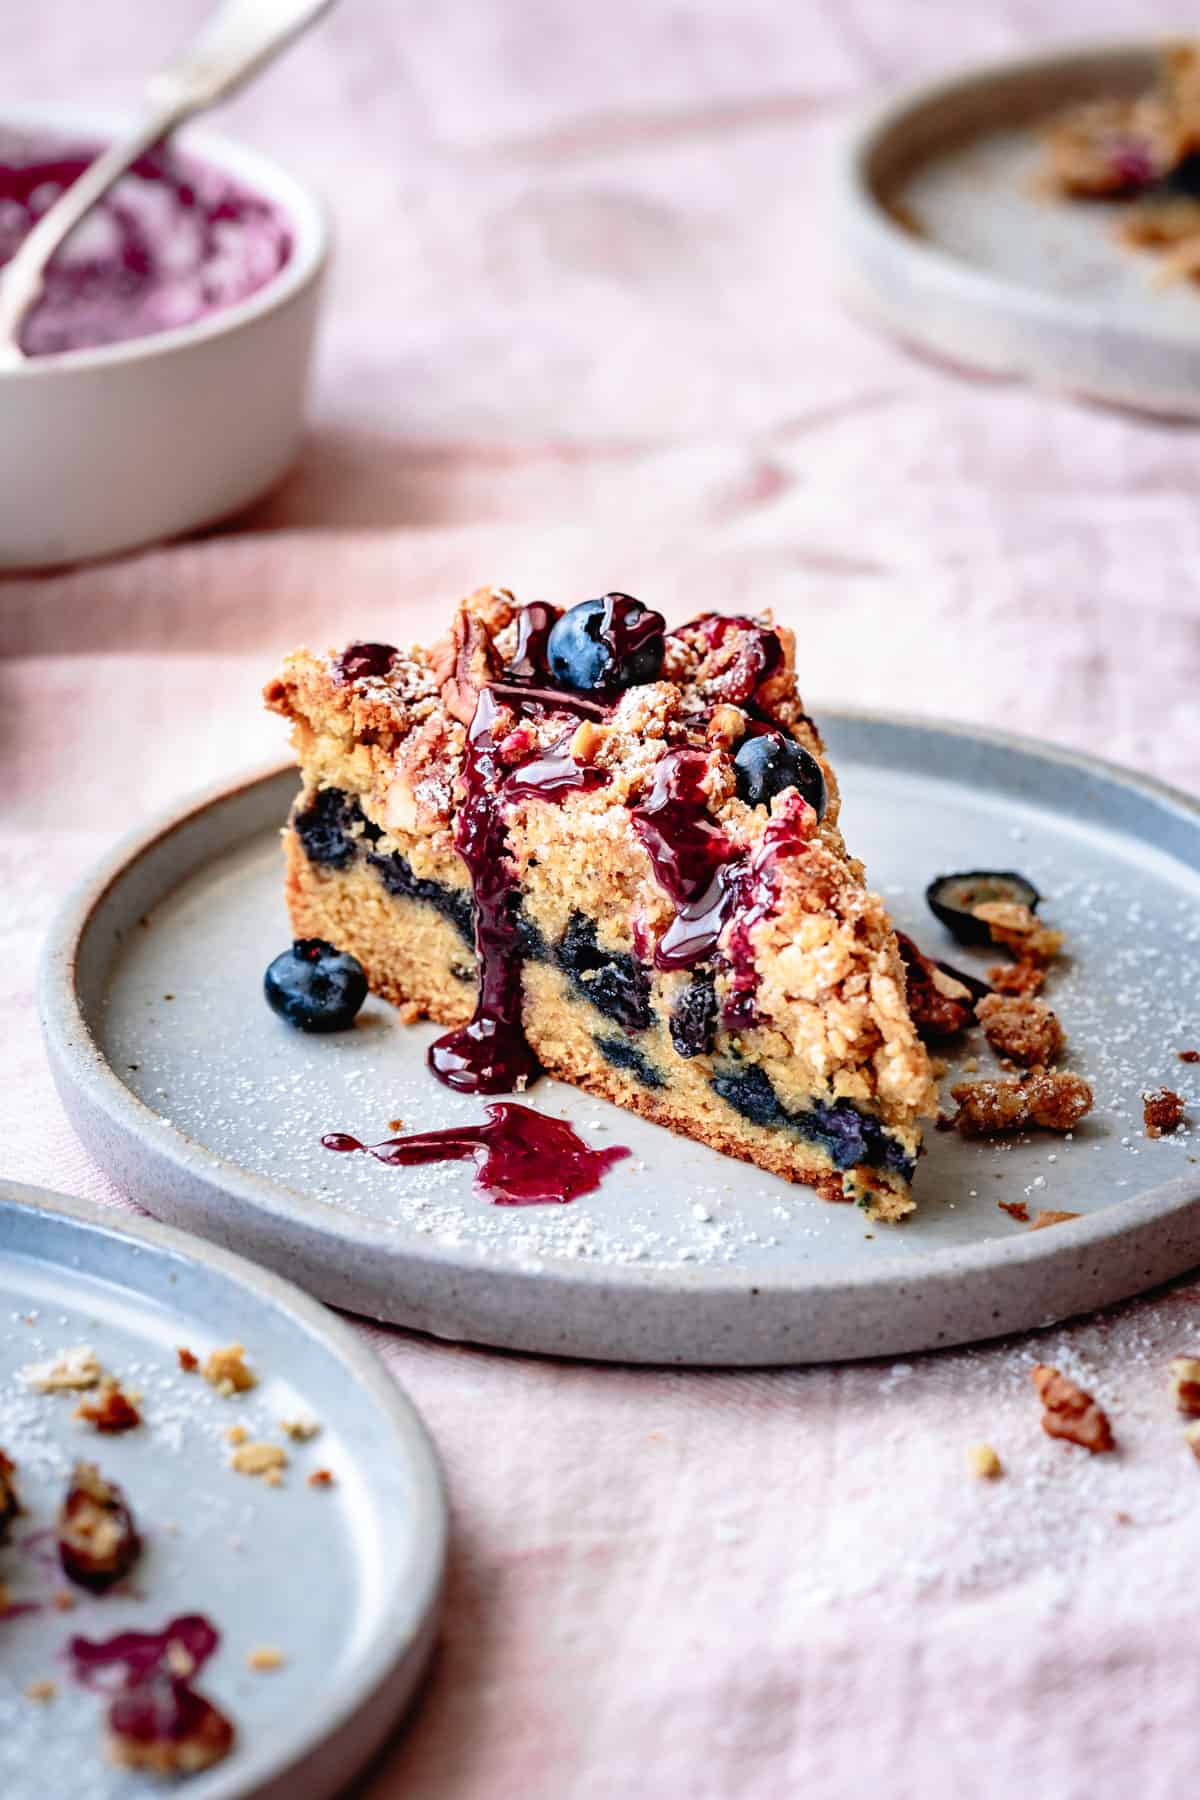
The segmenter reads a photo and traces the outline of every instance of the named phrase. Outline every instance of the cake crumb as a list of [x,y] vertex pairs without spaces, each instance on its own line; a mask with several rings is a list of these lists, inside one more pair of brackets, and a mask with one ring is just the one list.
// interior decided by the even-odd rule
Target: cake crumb
[[24,1690],[26,1698],[36,1703],[47,1703],[53,1701],[57,1696],[57,1686],[54,1681],[44,1678],[31,1681]]
[[1183,1120],[1184,1112],[1184,1103],[1180,1095],[1165,1087],[1143,1094],[1143,1117],[1146,1135],[1152,1138],[1157,1138],[1174,1132]]
[[199,1359],[190,1349],[180,1345],[176,1350],[177,1361],[179,1369],[186,1374],[196,1372],[199,1367]]
[[1187,1416],[1200,1417],[1200,1359],[1185,1357],[1176,1357],[1171,1360],[1168,1366],[1169,1391],[1177,1411]]
[[264,1672],[277,1670],[284,1666],[285,1658],[281,1650],[273,1646],[260,1646],[251,1650],[246,1657],[247,1667],[255,1671]]
[[988,981],[996,992],[1003,995],[1036,995],[1044,985],[1046,976],[1045,966],[1029,960],[1019,959],[1013,963],[992,966],[987,973]]
[[956,1084],[950,1091],[959,1109],[952,1121],[964,1136],[982,1136],[1014,1132],[1032,1124],[1056,1131],[1069,1131],[1090,1111],[1093,1101],[1092,1089],[1082,1078],[1071,1073],[1034,1069],[1014,1079],[988,1079]]
[[101,1383],[96,1399],[81,1402],[71,1417],[91,1425],[99,1432],[105,1434],[119,1434],[139,1426],[142,1421],[142,1416],[130,1395],[124,1392],[115,1378],[107,1377]]
[[397,1008],[400,1019],[405,1025],[417,1024],[423,1017],[422,1009],[419,1004],[411,1000],[400,1002]]
[[307,1479],[307,1485],[313,1488],[327,1488],[334,1485],[334,1478],[331,1471],[326,1468],[319,1468],[311,1473]]
[[1058,1209],[1038,1209],[1030,1226],[1030,1230],[1038,1230],[1075,1219],[1083,1215],[1073,1211]]
[[1024,1066],[1048,1065],[1056,1061],[1065,1046],[1065,1035],[1056,1014],[1045,1001],[1030,995],[1007,996],[993,993],[984,997],[976,1004],[975,1015],[983,1026],[986,1039],[994,1051]]
[[281,1471],[288,1466],[288,1456],[283,1448],[265,1441],[248,1441],[234,1449],[229,1466],[236,1471],[250,1477],[264,1478],[271,1485],[278,1485]]
[[248,1440],[248,1432],[245,1426],[236,1424],[227,1429],[224,1434],[225,1440],[232,1445],[242,1445]]
[[244,1347],[239,1343],[212,1351],[204,1365],[203,1372],[205,1380],[225,1397],[250,1390],[257,1385],[257,1378],[245,1361]]
[[64,1391],[81,1391],[95,1387],[100,1382],[103,1371],[93,1348],[89,1346],[80,1346],[61,1352],[55,1357],[42,1363],[29,1365],[21,1371],[27,1383],[38,1392],[46,1394]]
[[1049,1435],[1078,1445],[1092,1454],[1111,1452],[1116,1448],[1109,1419],[1090,1394],[1068,1379],[1055,1366],[1038,1364],[1031,1369],[1031,1377],[1043,1406],[1042,1428]]
[[295,1442],[304,1443],[311,1441],[320,1434],[321,1426],[319,1422],[313,1419],[297,1419],[279,1420],[280,1428],[288,1438]]
[[1003,1466],[998,1454],[992,1445],[986,1442],[980,1442],[970,1446],[968,1453],[968,1461],[971,1473],[977,1478],[990,1480],[1000,1477],[1003,1473]]

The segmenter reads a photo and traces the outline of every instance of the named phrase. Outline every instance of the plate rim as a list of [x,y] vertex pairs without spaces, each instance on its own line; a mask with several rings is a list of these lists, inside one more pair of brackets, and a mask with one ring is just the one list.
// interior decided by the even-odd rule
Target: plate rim
[[[44,948],[38,986],[39,1012],[55,1080],[69,1082],[101,1111],[110,1127],[166,1158],[178,1178],[198,1177],[277,1223],[298,1221],[318,1229],[328,1222],[328,1206],[292,1188],[245,1169],[192,1140],[125,1086],[91,1034],[74,982],[78,954],[94,912],[121,877],[162,840],[214,806],[295,773],[295,764],[274,762],[266,768],[216,784],[163,811],[149,824],[126,834],[62,902],[51,924]],[[935,1287],[981,1269],[1038,1267],[1094,1250],[1149,1224],[1200,1209],[1200,1177],[1183,1174],[1046,1233],[933,1249],[917,1263],[884,1252],[865,1275],[820,1274],[807,1286],[830,1294],[876,1292],[885,1284],[920,1281]],[[831,706],[819,715],[827,727],[843,722],[941,733],[1118,782],[1200,825],[1200,799],[1153,776],[1082,752],[1024,735],[921,715]],[[549,1282],[565,1298],[611,1287],[661,1289],[661,1271],[622,1264],[617,1282],[611,1266],[599,1261],[555,1268]],[[689,1266],[685,1279],[692,1296],[710,1299],[745,1296],[749,1282],[733,1268]],[[381,1236],[376,1222],[339,1212],[337,1237],[363,1248],[377,1248]],[[432,1245],[404,1239],[404,1255],[409,1264],[436,1271],[462,1267]],[[514,1266],[488,1272],[530,1295],[545,1290],[546,1273]],[[755,1293],[796,1296],[796,1281],[764,1273],[751,1284]]]
[[[247,1294],[252,1302],[284,1313],[308,1335],[318,1339],[386,1419],[405,1448],[419,1498],[421,1543],[430,1542],[430,1556],[422,1560],[415,1596],[412,1583],[390,1575],[387,1591],[413,1598],[412,1625],[400,1631],[395,1607],[383,1606],[377,1633],[337,1690],[321,1699],[308,1726],[277,1749],[248,1749],[248,1762],[210,1778],[205,1800],[248,1800],[281,1794],[312,1756],[349,1737],[361,1717],[368,1723],[361,1742],[348,1753],[346,1768],[360,1770],[400,1722],[432,1652],[444,1599],[449,1538],[449,1518],[446,1479],[436,1444],[418,1409],[375,1351],[329,1308],[284,1277],[214,1242],[137,1213],[127,1213],[35,1184],[0,1177],[0,1229],[6,1215],[29,1211],[58,1218],[112,1238],[125,1239],[175,1260],[197,1262]],[[334,1795],[341,1783],[302,1792]],[[15,1253],[0,1244],[0,1257]]]
[[[907,342],[963,360],[990,374],[1049,380],[1068,388],[1086,379],[1088,396],[1136,405],[1147,383],[1117,379],[1106,384],[1057,366],[1060,352],[1049,351],[1033,334],[1055,328],[1071,346],[1103,334],[1110,345],[1139,346],[1192,359],[1194,387],[1169,406],[1166,395],[1141,405],[1190,417],[1200,410],[1199,301],[1196,327],[1164,317],[1156,329],[1116,318],[1099,302],[1075,295],[1059,295],[960,259],[937,242],[905,231],[879,201],[871,175],[871,163],[891,137],[928,111],[993,84],[1146,61],[1174,39],[1167,33],[1092,39],[1080,38],[1038,52],[965,63],[860,107],[841,137],[836,155],[833,188],[847,297]],[[972,323],[977,329],[999,316],[1024,335],[1018,340],[1010,336],[1003,347],[964,348],[921,326],[921,313],[902,298],[905,279],[910,290],[944,299],[956,309],[955,326]],[[892,275],[903,283],[890,299]]]

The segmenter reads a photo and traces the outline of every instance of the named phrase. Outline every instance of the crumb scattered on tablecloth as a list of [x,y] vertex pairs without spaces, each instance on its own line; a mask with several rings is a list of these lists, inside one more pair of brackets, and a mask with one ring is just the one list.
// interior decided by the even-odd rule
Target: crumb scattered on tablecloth
[[998,1454],[992,1445],[986,1442],[980,1442],[969,1447],[968,1454],[968,1463],[972,1474],[979,1479],[995,1479],[1003,1474],[1003,1466]]
[[1108,1417],[1091,1395],[1066,1377],[1055,1366],[1036,1364],[1030,1373],[1043,1407],[1042,1428],[1049,1435],[1078,1445],[1093,1455],[1113,1451],[1116,1446]]

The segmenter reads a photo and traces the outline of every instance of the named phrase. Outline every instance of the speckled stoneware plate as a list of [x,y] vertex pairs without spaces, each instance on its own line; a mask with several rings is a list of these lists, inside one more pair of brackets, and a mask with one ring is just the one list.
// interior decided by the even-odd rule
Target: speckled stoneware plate
[[1200,286],[1187,282],[1156,286],[1158,259],[1118,242],[1118,207],[1049,201],[1037,191],[1038,127],[1057,111],[1082,100],[1142,91],[1156,78],[1156,46],[1143,42],[1096,46],[977,68],[892,98],[858,127],[840,155],[836,184],[836,216],[847,298],[906,342],[991,373],[1022,376],[1086,396],[1173,415],[1200,416]]
[[[395,1117],[414,1130],[482,1117],[480,1104],[436,1083],[423,1060],[435,1028],[405,1026],[386,1004],[370,999],[351,1033],[317,1040],[292,1031],[267,1010],[260,993],[263,967],[288,940],[277,832],[297,785],[289,770],[210,796],[121,847],[70,902],[52,929],[41,988],[47,1043],[62,1094],[81,1137],[117,1181],[153,1211],[279,1269],[331,1303],[449,1337],[523,1349],[627,1360],[744,1365],[902,1352],[1026,1327],[1121,1297],[1200,1262],[1200,1168],[1189,1132],[1151,1142],[1141,1138],[1141,1089],[1164,1082],[1194,1095],[1197,1075],[1176,1053],[1200,1041],[1200,808],[1184,798],[1099,764],[1007,739],[881,718],[837,716],[822,720],[843,788],[845,832],[902,925],[934,953],[986,965],[987,953],[957,951],[924,909],[929,877],[952,869],[1020,866],[1046,895],[1044,914],[1066,931],[1073,956],[1050,988],[1070,1039],[1070,1063],[1095,1084],[1097,1111],[1068,1142],[1042,1135],[1001,1148],[931,1131],[917,1178],[918,1215],[890,1228],[557,1083],[531,1089],[531,1103],[572,1120],[591,1144],[632,1147],[594,1193],[565,1206],[501,1208],[473,1196],[469,1165],[400,1169],[322,1149],[321,1134],[337,1129],[377,1142]],[[997,1206],[1000,1200],[1082,1213],[1083,1219],[1031,1234]]]
[[[39,1609],[0,1618],[0,1793],[17,1800],[142,1800],[162,1784],[109,1766],[101,1756],[99,1697],[72,1682],[62,1651],[73,1634],[104,1640],[125,1629],[157,1630],[180,1614],[202,1612],[220,1629],[221,1644],[196,1685],[234,1720],[238,1739],[228,1759],[186,1783],[189,1800],[321,1800],[340,1791],[397,1723],[431,1650],[444,1562],[446,1513],[436,1456],[416,1413],[377,1361],[342,1323],[288,1284],[196,1239],[37,1189],[0,1182],[0,1444],[14,1461],[24,1509],[0,1558],[11,1603],[36,1602]],[[73,1611],[58,1611],[52,1596],[66,1587],[46,1540],[72,1461],[87,1456],[124,1488],[146,1544],[129,1582],[100,1599],[79,1592]],[[142,1426],[105,1438],[71,1417],[80,1394],[38,1395],[21,1372],[78,1345],[91,1346],[104,1367],[141,1394]],[[177,1365],[177,1345],[199,1354],[239,1340],[260,1381],[250,1393],[228,1398]],[[226,1431],[235,1424],[286,1447],[291,1461],[278,1488],[232,1471]],[[320,1434],[303,1445],[286,1439],[280,1419],[320,1422]],[[280,1650],[284,1664],[271,1672],[252,1672],[246,1658],[262,1647]],[[37,1704],[25,1689],[53,1681],[56,1697]],[[306,1477],[319,1468],[329,1469],[335,1485],[310,1488]]]

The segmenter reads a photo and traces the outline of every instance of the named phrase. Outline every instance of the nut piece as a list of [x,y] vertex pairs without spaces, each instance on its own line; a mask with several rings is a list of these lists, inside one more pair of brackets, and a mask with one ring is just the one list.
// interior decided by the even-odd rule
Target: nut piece
[[1027,1204],[1022,1201],[1011,1202],[1000,1201],[996,1204],[1018,1223],[1029,1224],[1029,1214]]
[[261,1646],[253,1649],[247,1654],[246,1662],[249,1669],[260,1672],[274,1671],[284,1666],[285,1658],[283,1652],[274,1646]]
[[1112,1452],[1116,1447],[1109,1420],[1092,1396],[1067,1378],[1054,1366],[1037,1364],[1030,1373],[1043,1407],[1042,1428],[1047,1434],[1076,1444],[1093,1454]]
[[203,1370],[205,1380],[222,1394],[228,1396],[250,1390],[257,1384],[257,1377],[244,1361],[244,1348],[239,1342],[226,1347],[214,1350],[207,1358]]
[[176,1351],[178,1366],[183,1373],[192,1373],[197,1371],[199,1367],[199,1358],[188,1348],[179,1345]]
[[746,714],[738,707],[725,703],[718,705],[712,713],[705,728],[706,742],[729,750],[739,742],[746,731]]
[[1010,996],[991,994],[980,1000],[975,1009],[975,1015],[983,1026],[988,1043],[998,1055],[1005,1056],[1024,1066],[1045,1066],[1055,1062],[1066,1042],[1058,1017],[1046,1002],[1031,996]]
[[74,1391],[90,1389],[98,1384],[102,1375],[102,1368],[91,1346],[79,1346],[62,1352],[47,1362],[27,1366],[21,1373],[27,1383],[37,1391],[46,1394],[62,1391]]
[[107,1377],[102,1381],[96,1400],[82,1402],[71,1416],[92,1425],[99,1433],[116,1434],[135,1428],[141,1423],[141,1414],[130,1396],[124,1393],[115,1378]]
[[1018,902],[997,900],[984,902],[971,909],[973,916],[987,925],[993,941],[1009,949],[1018,960],[1044,964],[1057,957],[1063,942],[1063,933],[1043,925],[1029,907]]
[[576,762],[587,765],[592,763],[609,735],[608,729],[589,720],[583,720],[572,735],[569,747],[569,754]]
[[238,1472],[248,1476],[264,1478],[272,1485],[277,1485],[282,1470],[288,1466],[288,1456],[283,1447],[264,1441],[253,1441],[238,1445],[230,1459],[230,1467]]
[[1200,1360],[1186,1357],[1178,1357],[1171,1360],[1168,1366],[1169,1391],[1178,1412],[1187,1416],[1200,1417]]
[[308,1475],[307,1485],[312,1488],[328,1488],[334,1486],[334,1478],[331,1471],[326,1468],[319,1468]]
[[58,1516],[57,1527],[59,1558],[64,1573],[72,1582],[93,1592],[105,1591],[129,1573],[141,1553],[141,1540],[121,1489],[104,1478],[93,1463],[77,1462]]
[[1038,1230],[1077,1218],[1082,1216],[1074,1211],[1051,1209],[1039,1209],[1030,1225],[1030,1230]]
[[1003,1466],[997,1452],[992,1445],[986,1442],[980,1442],[971,1446],[968,1451],[968,1463],[972,1474],[979,1479],[995,1479],[1003,1475]]
[[1184,1112],[1184,1101],[1177,1093],[1165,1087],[1143,1095],[1144,1106],[1143,1113],[1145,1130],[1148,1137],[1155,1138],[1174,1132],[1183,1120]]
[[1093,1098],[1091,1087],[1078,1075],[1035,1069],[1018,1078],[981,1080],[956,1084],[950,1092],[960,1108],[952,1121],[965,1136],[982,1136],[1019,1131],[1032,1124],[1055,1131],[1070,1131],[1091,1109]]

